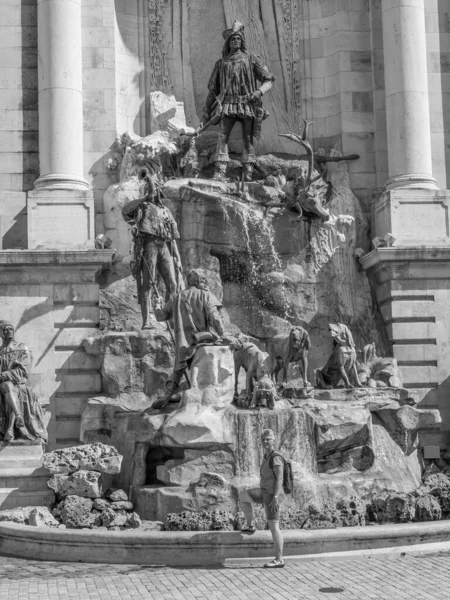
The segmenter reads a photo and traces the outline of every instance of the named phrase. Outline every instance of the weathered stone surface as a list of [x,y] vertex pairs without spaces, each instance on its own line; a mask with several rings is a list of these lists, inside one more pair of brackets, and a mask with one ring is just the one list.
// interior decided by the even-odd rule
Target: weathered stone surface
[[359,470],[365,470],[371,463],[371,453],[366,450],[370,447],[372,431],[370,410],[353,405],[347,406],[329,402],[325,403],[310,401],[306,410],[313,418],[317,425],[317,453],[319,472],[326,472],[339,466],[343,453],[359,448],[361,457],[355,454],[354,467]]
[[416,506],[416,521],[427,521],[440,520],[442,516],[442,512],[440,504],[437,498],[432,495],[428,494],[417,499]]
[[410,494],[393,494],[388,496],[386,503],[386,521],[393,522],[410,522],[414,520],[416,513],[416,505],[417,499]]
[[133,528],[137,528],[141,527],[142,522],[139,516],[136,512],[133,512],[127,516],[126,525],[128,527]]
[[79,470],[96,471],[101,473],[116,474],[120,472],[122,457],[113,446],[109,446],[101,443],[94,443],[57,450],[43,455],[43,466],[52,473],[57,474],[69,474]]
[[181,406],[189,406],[193,404],[198,404],[216,409],[227,407],[231,403],[234,389],[234,364],[232,352],[228,346],[203,346],[198,349],[195,354],[190,369],[190,374],[191,388],[183,393],[181,402]]
[[165,524],[161,521],[152,521],[142,520],[141,523],[140,528],[145,531],[159,531],[163,530]]
[[234,475],[234,458],[232,453],[228,450],[219,450],[208,453],[206,450],[193,450],[189,449],[185,451],[184,459],[173,459],[168,461],[163,465],[157,467],[157,475],[158,479],[168,485],[180,485],[187,486],[192,482],[198,480],[203,472],[213,471],[229,479]]
[[48,482],[48,486],[58,494],[63,497],[73,495],[89,498],[99,498],[101,495],[101,483],[99,480],[101,476],[101,473],[97,471],[89,471],[81,470],[75,472],[70,475],[54,475]]
[[0,511],[0,521],[8,521],[18,523],[27,523],[29,518],[30,513],[34,510],[34,507],[24,507],[22,508],[18,508]]
[[228,482],[223,476],[216,473],[202,473],[198,481],[193,483],[193,487],[219,487],[223,488],[223,487],[227,486]]
[[115,511],[111,508],[106,508],[106,509],[102,511],[101,515],[102,525],[106,527],[110,527],[112,522],[113,522],[117,515],[116,511]]
[[236,524],[236,516],[227,511],[223,511],[211,510],[213,511],[191,512],[184,512],[176,514],[168,514],[165,523],[165,528],[170,531],[206,531],[210,530],[221,531],[234,531]]
[[100,498],[96,498],[93,503],[93,506],[95,510],[101,511],[105,510],[111,507],[111,503],[108,500]]
[[126,511],[117,511],[115,517],[112,521],[109,526],[110,528],[119,527],[124,527],[127,525],[128,517],[129,515],[124,512]]
[[388,408],[376,411],[377,417],[399,446],[406,454],[410,454],[418,446],[418,431],[437,424],[441,423],[441,418],[438,410],[428,409],[418,409],[412,406],[405,405],[399,408]]
[[97,528],[102,526],[102,514],[99,510],[93,509],[90,514],[90,527],[93,528]]
[[89,527],[91,523],[91,512],[93,505],[92,499],[84,498],[72,495],[71,496],[67,496],[61,506],[60,511],[61,519],[64,525],[69,528],[76,528]]
[[37,507],[30,512],[28,521],[29,525],[41,527],[45,526],[50,527],[58,527],[59,523],[57,519],[51,514],[50,510],[46,507]]
[[443,514],[447,519],[450,512],[450,477],[443,473],[434,473],[424,478],[424,486],[438,501]]
[[111,502],[120,502],[118,501],[128,502],[128,497],[125,491],[121,489],[109,488],[103,493],[103,498],[108,500]]
[[[100,439],[94,435],[96,431],[109,431],[113,426],[115,412],[119,409],[144,410],[165,391],[165,382],[170,373],[173,362],[173,345],[165,324],[151,321],[153,329],[143,331],[126,333],[113,331],[84,339],[84,347],[87,353],[102,359],[102,384],[104,395],[90,399],[83,409],[81,429],[81,440]],[[125,295],[129,302],[136,302],[130,291]],[[131,307],[123,307],[123,312],[128,313]],[[141,318],[139,313],[139,328]]]
[[111,502],[111,507],[115,510],[119,510],[132,511],[133,509],[133,503],[132,503],[128,501],[113,501],[115,502]]

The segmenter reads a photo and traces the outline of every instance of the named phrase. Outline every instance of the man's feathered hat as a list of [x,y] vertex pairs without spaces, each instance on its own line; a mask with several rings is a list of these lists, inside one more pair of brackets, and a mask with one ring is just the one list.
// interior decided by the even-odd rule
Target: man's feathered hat
[[237,35],[241,37],[241,39],[245,41],[245,38],[244,25],[240,22],[236,20],[233,24],[232,28],[228,29],[223,32],[223,38],[227,41],[231,36],[236,35]]

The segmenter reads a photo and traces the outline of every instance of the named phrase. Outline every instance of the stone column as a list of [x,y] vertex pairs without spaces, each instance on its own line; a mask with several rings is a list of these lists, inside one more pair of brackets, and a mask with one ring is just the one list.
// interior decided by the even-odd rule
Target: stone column
[[82,93],[81,0],[38,0],[38,42],[39,130],[40,176],[35,184],[35,188],[48,187],[61,187],[73,189],[88,189],[88,183],[83,177],[83,118]]
[[93,245],[93,203],[92,192],[83,176],[83,117],[81,15],[81,0],[38,0],[38,66],[39,110],[39,142],[40,176],[35,183],[35,190],[28,194],[28,248],[44,247],[49,248],[66,248],[87,247]]
[[389,171],[390,178],[385,186],[387,190],[399,187],[410,187],[426,189],[437,189],[437,184],[432,175],[432,162],[426,55],[426,45],[424,0],[382,0],[384,59]]

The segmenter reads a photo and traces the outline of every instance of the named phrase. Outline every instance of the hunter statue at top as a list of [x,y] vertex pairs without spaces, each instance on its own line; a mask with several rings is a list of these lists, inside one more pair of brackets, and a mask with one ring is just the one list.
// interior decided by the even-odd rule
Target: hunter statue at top
[[221,121],[221,125],[216,153],[214,180],[224,181],[227,167],[229,161],[228,144],[232,130],[236,122],[241,122],[244,148],[243,157],[244,177],[245,181],[251,181],[254,163],[256,159],[254,151],[254,140],[260,138],[262,121],[269,115],[262,105],[261,96],[270,90],[275,78],[261,62],[258,57],[247,52],[243,25],[236,20],[231,29],[226,30],[223,34],[225,41],[221,58],[215,64],[208,86],[209,91],[203,111],[203,129],[206,124],[215,124]]

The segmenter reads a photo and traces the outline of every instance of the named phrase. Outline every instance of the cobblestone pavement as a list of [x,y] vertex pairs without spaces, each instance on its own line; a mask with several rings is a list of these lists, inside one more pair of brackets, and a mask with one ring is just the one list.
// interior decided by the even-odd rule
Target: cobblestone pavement
[[325,600],[335,598],[341,600],[448,600],[450,596],[450,555],[422,556],[365,558],[353,560],[310,562],[289,562],[284,569],[272,570],[263,569],[259,563],[221,568],[176,568],[94,564],[42,562],[0,557],[0,600],[66,600],[113,600],[118,599],[179,600],[183,599],[234,600],[282,600],[286,599]]

